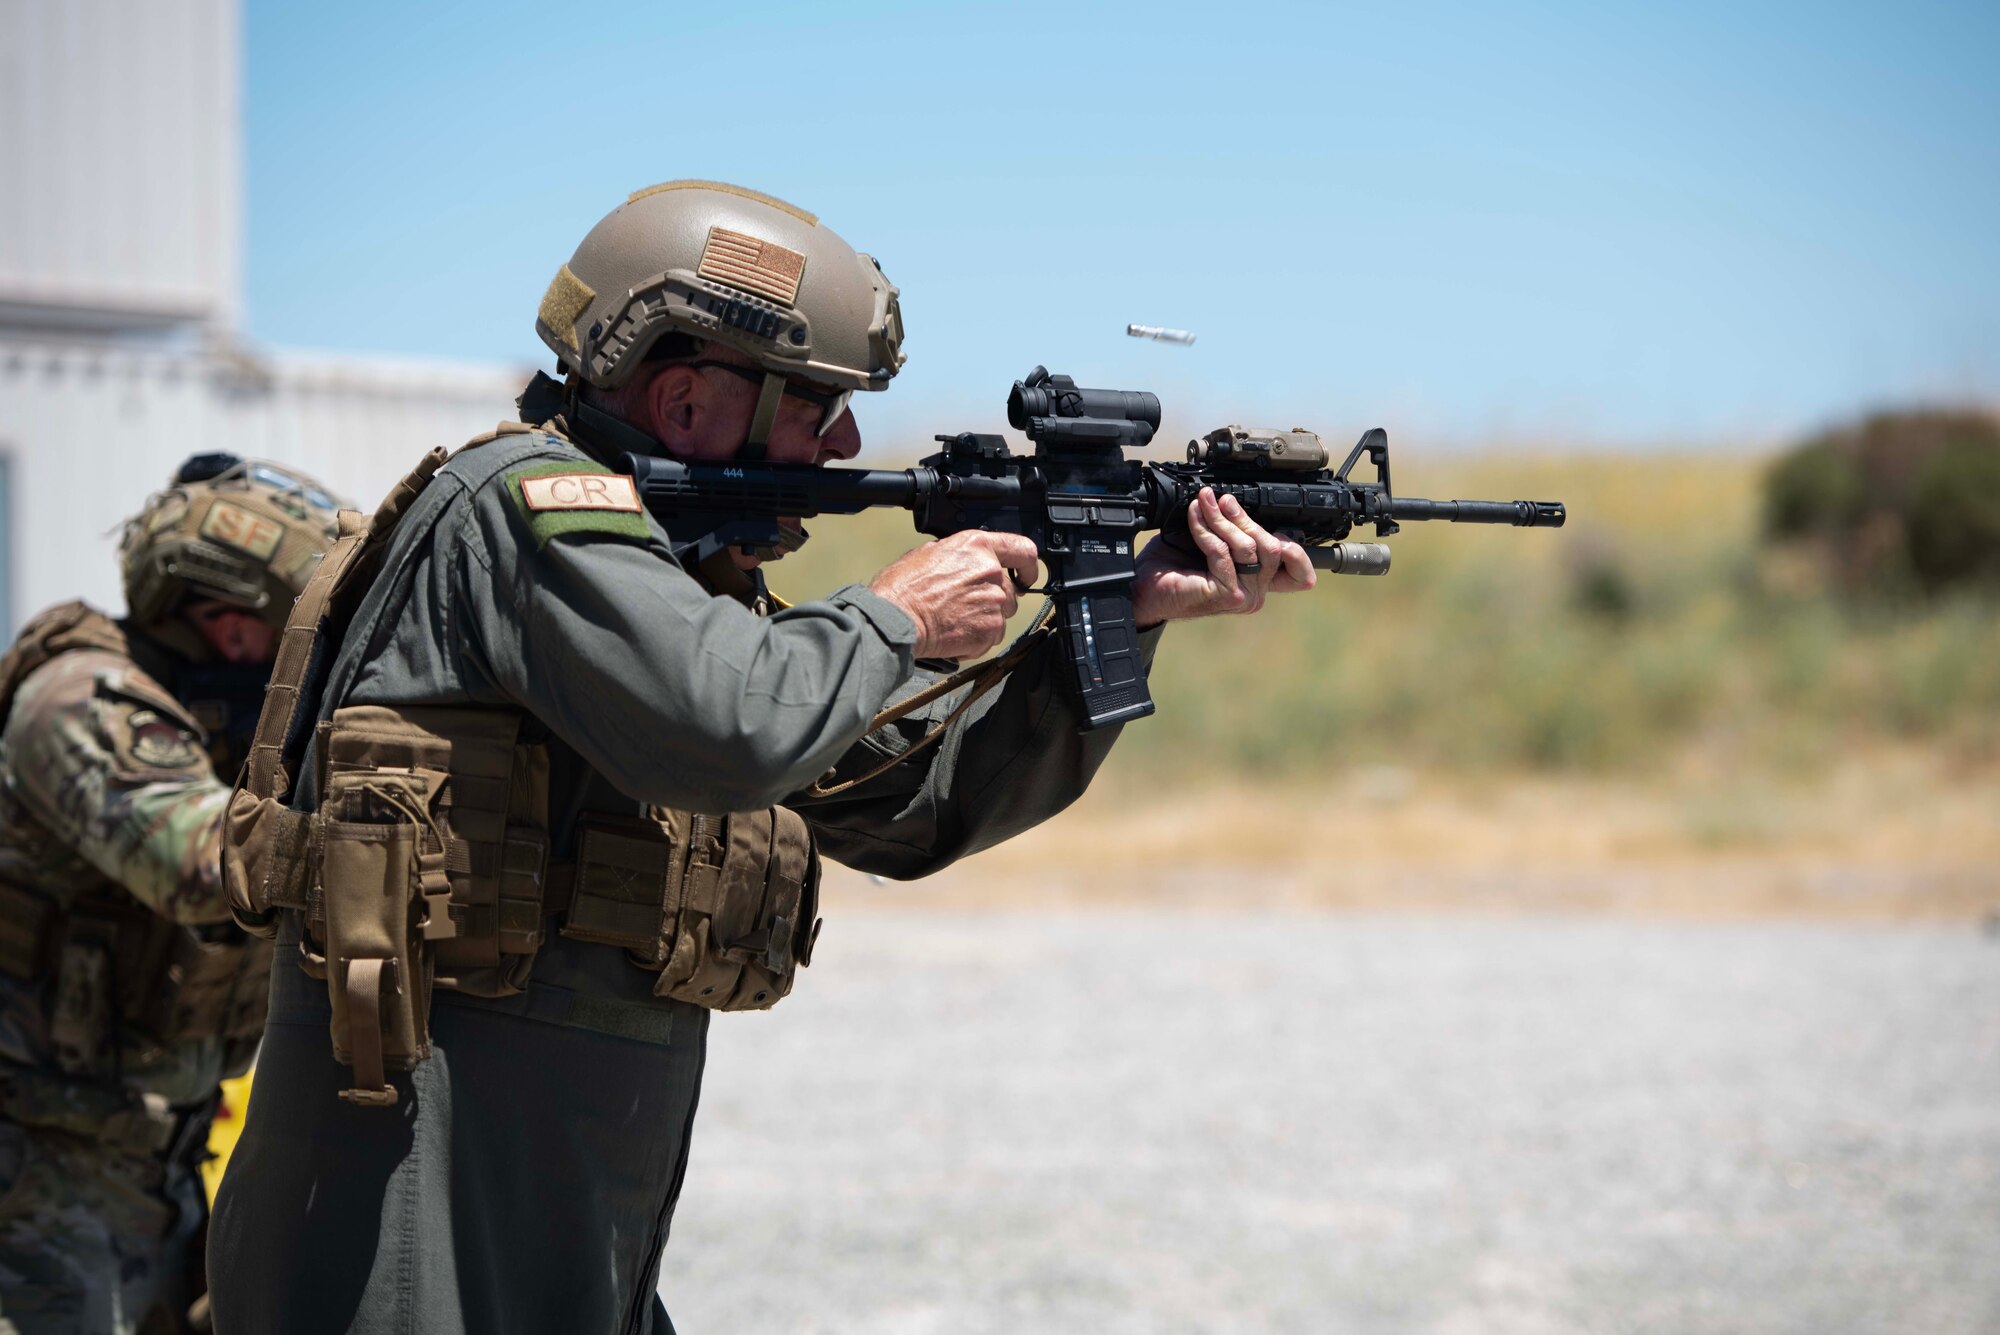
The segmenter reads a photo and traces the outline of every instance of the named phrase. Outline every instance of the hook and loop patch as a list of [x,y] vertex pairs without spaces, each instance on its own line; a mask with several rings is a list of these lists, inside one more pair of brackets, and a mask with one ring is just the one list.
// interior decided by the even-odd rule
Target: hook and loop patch
[[562,533],[602,533],[643,542],[649,532],[644,510],[632,478],[599,465],[580,460],[534,465],[506,475],[507,491],[541,547]]

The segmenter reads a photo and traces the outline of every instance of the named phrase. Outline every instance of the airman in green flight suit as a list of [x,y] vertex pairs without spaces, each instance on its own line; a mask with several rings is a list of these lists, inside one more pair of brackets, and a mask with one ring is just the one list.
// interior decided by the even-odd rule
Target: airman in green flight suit
[[[774,809],[802,820],[816,853],[884,877],[918,877],[1043,822],[1076,800],[1105,758],[1117,729],[1079,733],[1052,650],[1034,655],[931,746],[837,796],[808,793],[822,776],[856,777],[903,753],[945,713],[949,699],[877,730],[877,712],[937,679],[918,661],[975,657],[997,646],[1037,552],[1023,537],[973,531],[916,548],[864,584],[785,608],[766,594],[757,565],[775,552],[728,549],[699,569],[684,569],[616,466],[624,452],[814,464],[850,459],[861,446],[849,396],[886,387],[903,362],[899,295],[877,266],[800,208],[735,186],[680,181],[640,192],[597,225],[551,285],[537,321],[565,376],[529,387],[520,424],[453,457],[406,507],[309,713],[322,727],[302,757],[289,806],[303,814],[367,781],[409,810],[410,765],[357,763],[339,738],[416,727],[459,764],[463,719],[496,715],[546,764],[544,936],[520,989],[437,986],[428,1008],[428,1055],[375,1091],[360,1090],[327,1039],[365,1028],[349,981],[337,1016],[324,977],[341,978],[339,885],[327,883],[322,928],[309,907],[271,910],[278,948],[268,1032],[248,1121],[218,1203],[210,1266],[219,1329],[227,1331],[670,1332],[656,1289],[696,1108],[712,1004],[686,978],[731,977],[780,946],[763,936],[749,953],[714,936],[723,908],[660,958],[577,921],[585,894],[651,924],[736,883],[734,833],[702,853],[704,822]],[[1192,547],[1156,544],[1143,556],[1134,601],[1148,659],[1167,620],[1257,609],[1267,594],[1311,585],[1305,553],[1206,497],[1190,521]],[[471,785],[456,772],[424,788],[437,804],[412,816],[459,853],[452,902],[498,857],[449,821]],[[661,872],[628,848],[613,863],[593,838],[656,824]],[[408,1000],[379,968],[384,1012]],[[327,822],[330,841],[376,827]],[[816,864],[771,879],[816,882]],[[473,912],[444,931],[482,931]],[[795,945],[810,954],[809,909]]]

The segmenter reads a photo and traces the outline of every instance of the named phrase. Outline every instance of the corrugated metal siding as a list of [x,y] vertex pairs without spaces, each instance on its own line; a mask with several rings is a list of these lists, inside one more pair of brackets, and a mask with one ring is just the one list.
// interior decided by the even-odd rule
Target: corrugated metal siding
[[10,638],[18,622],[48,604],[80,596],[110,610],[123,607],[114,557],[117,527],[190,454],[219,449],[288,463],[319,479],[366,510],[426,451],[437,445],[453,446],[513,415],[512,400],[528,373],[500,368],[415,366],[290,357],[267,365],[224,356],[106,348],[82,342],[0,339],[0,447],[11,455],[12,513],[0,516],[12,577]]
[[40,321],[28,308],[43,307],[50,323],[69,323],[93,313],[125,313],[136,323],[170,315],[233,325],[239,306],[240,185],[239,22],[236,0],[5,0],[0,5],[0,271],[0,302],[16,308],[5,319]]

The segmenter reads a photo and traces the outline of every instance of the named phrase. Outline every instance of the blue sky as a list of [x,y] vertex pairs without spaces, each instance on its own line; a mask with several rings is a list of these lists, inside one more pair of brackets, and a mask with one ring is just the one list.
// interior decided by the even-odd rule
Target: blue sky
[[[635,187],[680,176],[731,179],[799,202],[881,263],[903,291],[911,363],[895,389],[860,406],[870,444],[905,447],[935,430],[997,429],[1006,386],[1038,361],[1087,383],[1156,389],[1174,425],[1309,424],[1343,438],[1378,423],[1412,443],[1767,443],[1876,403],[2000,397],[2000,5],[1608,5],[956,4],[298,5],[249,0],[247,13],[248,321],[254,339],[281,346],[541,362],[531,318],[549,276],[593,222]],[[1125,338],[1128,320],[1192,328],[1200,340],[1187,350]]]

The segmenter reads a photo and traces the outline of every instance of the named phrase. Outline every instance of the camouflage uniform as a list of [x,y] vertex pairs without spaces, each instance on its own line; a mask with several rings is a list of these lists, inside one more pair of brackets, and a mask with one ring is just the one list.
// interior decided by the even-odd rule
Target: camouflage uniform
[[[32,949],[34,905],[47,909],[40,922],[88,923],[96,907],[126,905],[218,936],[232,932],[219,877],[220,822],[228,791],[211,766],[202,731],[162,681],[176,660],[134,633],[125,653],[107,645],[63,652],[20,679],[0,737],[0,893],[5,893],[12,967],[0,970],[0,1332],[172,1330],[198,1288],[204,1207],[197,1168],[218,1085],[230,1057],[220,1036],[161,1044],[118,1023],[116,955],[85,931],[45,932],[62,965],[37,979],[18,954]],[[80,604],[51,613],[77,615]]]

